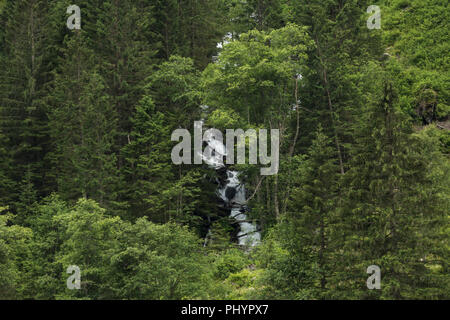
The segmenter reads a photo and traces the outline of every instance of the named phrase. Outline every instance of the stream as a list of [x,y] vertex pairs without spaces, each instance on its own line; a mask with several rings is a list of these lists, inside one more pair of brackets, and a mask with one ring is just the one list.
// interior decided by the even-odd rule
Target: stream
[[[250,247],[253,247],[259,244],[261,239],[261,235],[257,228],[256,224],[250,221],[245,213],[247,211],[245,185],[239,180],[239,171],[228,170],[223,162],[223,159],[226,154],[226,148],[221,141],[213,139],[215,137],[207,137],[205,143],[213,150],[208,157],[204,154],[201,155],[204,162],[218,173],[225,170],[226,178],[222,183],[217,179],[219,186],[216,191],[217,196],[225,203],[226,207],[230,209],[230,217],[234,219],[239,225],[239,231],[237,235],[239,245]],[[206,246],[207,241],[205,241]]]

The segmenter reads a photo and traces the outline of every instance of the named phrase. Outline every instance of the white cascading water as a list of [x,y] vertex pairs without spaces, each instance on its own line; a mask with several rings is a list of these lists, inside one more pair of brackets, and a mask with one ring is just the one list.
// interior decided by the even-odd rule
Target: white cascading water
[[[237,236],[238,238],[239,245],[252,247],[258,245],[261,239],[261,235],[255,224],[250,222],[244,212],[246,207],[245,186],[239,181],[239,172],[236,171],[226,170],[227,179],[225,185],[220,185],[217,190],[217,194],[231,209],[230,216],[236,220],[239,225],[240,230]],[[223,160],[224,156],[226,156],[226,148],[223,143],[214,139],[208,139],[207,145],[214,150],[209,157],[202,155],[203,161],[213,168],[217,170],[225,167]],[[217,44],[217,48],[221,49],[233,39],[233,34],[229,32],[223,38],[222,42]],[[210,230],[209,230],[205,240],[205,245],[210,234]],[[217,62],[218,56],[214,56],[212,61]],[[208,106],[201,106],[204,111],[208,109]],[[203,125],[203,120],[200,121]]]
[[[227,170],[228,182],[223,187],[218,189],[218,195],[227,203],[231,206],[231,212],[230,216],[234,218],[239,223],[240,230],[237,236],[239,240],[239,245],[254,246],[260,242],[260,232],[258,232],[256,226],[252,223],[248,221],[246,214],[242,212],[246,204],[245,191],[245,187],[240,181],[238,177],[239,173],[236,171]],[[234,195],[230,200],[228,197],[229,195],[234,193]],[[226,190],[231,190],[235,190],[231,192]]]
[[[245,186],[239,181],[239,172],[236,171],[226,170],[227,179],[225,184],[217,189],[217,194],[231,210],[230,216],[236,220],[239,225],[240,230],[237,236],[240,245],[252,247],[260,243],[261,237],[260,233],[257,229],[256,225],[248,220],[247,216],[244,212],[246,207]],[[225,167],[223,160],[226,155],[226,148],[221,141],[216,140],[212,137],[206,141],[209,147],[214,150],[209,157],[202,154],[203,161],[215,170]]]

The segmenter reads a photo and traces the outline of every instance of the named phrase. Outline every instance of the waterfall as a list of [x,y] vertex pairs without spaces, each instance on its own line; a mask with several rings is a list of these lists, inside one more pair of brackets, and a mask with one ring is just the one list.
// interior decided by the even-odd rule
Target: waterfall
[[221,199],[231,207],[231,211],[230,216],[236,220],[239,225],[240,230],[237,236],[239,240],[239,245],[254,246],[260,242],[260,232],[258,232],[256,226],[248,220],[247,215],[244,213],[246,209],[245,186],[239,181],[239,172],[227,170],[226,172],[228,179],[224,186],[218,189],[217,192]]
[[[253,247],[260,243],[261,235],[255,224],[249,221],[245,213],[247,208],[246,203],[245,186],[239,181],[239,172],[228,170],[223,163],[223,157],[226,156],[226,149],[222,142],[212,139],[208,139],[207,144],[214,150],[209,158],[202,155],[203,161],[216,170],[222,169],[226,168],[226,176],[227,178],[224,184],[219,184],[219,188],[217,190],[217,194],[231,210],[230,217],[234,218],[238,224],[240,230],[238,234],[237,234],[239,245]],[[222,42],[217,44],[217,48],[221,49],[233,39],[233,34],[229,31],[223,38]],[[217,62],[220,52],[217,56],[213,56],[213,62]],[[205,112],[208,108],[208,106],[200,106]],[[210,235],[210,229],[207,236]],[[207,242],[205,238],[205,246]]]
[[257,229],[256,225],[250,221],[245,213],[247,208],[246,201],[245,187],[239,178],[239,172],[230,170],[227,169],[223,162],[223,159],[226,154],[226,148],[221,141],[216,140],[212,138],[208,138],[206,142],[207,144],[213,151],[210,156],[201,155],[204,162],[209,166],[217,171],[220,169],[225,169],[226,179],[224,183],[220,184],[216,192],[216,193],[230,209],[230,216],[238,223],[240,232],[237,234],[239,245],[251,247],[255,246],[260,243],[261,237],[260,233]]

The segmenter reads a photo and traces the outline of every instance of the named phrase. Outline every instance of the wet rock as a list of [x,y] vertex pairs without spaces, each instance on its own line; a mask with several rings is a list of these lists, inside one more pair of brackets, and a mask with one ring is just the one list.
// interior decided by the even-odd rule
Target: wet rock
[[233,187],[227,187],[225,191],[225,195],[229,201],[235,197],[236,193],[236,189]]

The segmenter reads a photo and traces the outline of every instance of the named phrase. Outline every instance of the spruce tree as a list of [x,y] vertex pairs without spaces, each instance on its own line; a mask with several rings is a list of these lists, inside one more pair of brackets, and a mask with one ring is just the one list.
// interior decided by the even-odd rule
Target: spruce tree
[[60,69],[55,78],[50,98],[51,109],[49,113],[51,133],[54,150],[49,157],[55,166],[54,174],[58,185],[58,190],[64,199],[76,200],[80,197],[91,198],[96,200],[109,209],[118,209],[122,206],[117,202],[121,184],[117,166],[117,156],[112,152],[117,132],[117,115],[106,89],[104,79],[99,73],[97,62],[92,50],[88,48],[86,35],[83,29],[75,31],[72,35],[66,37],[66,47],[64,51],[64,60],[60,65]]
[[0,134],[4,136],[1,147],[8,152],[4,164],[10,163],[6,173],[6,180],[15,182],[13,184],[7,183],[13,188],[7,191],[5,197],[12,201],[19,201],[20,185],[23,180],[28,179],[28,183],[35,185],[41,195],[49,191],[48,186],[43,185],[47,168],[44,160],[45,154],[48,150],[48,134],[46,110],[44,100],[46,93],[46,86],[51,78],[48,60],[53,51],[49,49],[49,39],[46,35],[49,29],[47,18],[48,1],[22,0],[18,1],[7,1],[1,14],[0,65]]
[[157,0],[155,6],[155,14],[157,34],[162,45],[157,57],[168,60],[170,56],[175,55],[192,58],[195,63],[196,67],[203,68],[210,62],[212,57],[217,52],[216,45],[229,30],[224,29],[224,22],[225,12],[221,11],[220,0],[188,0],[184,1],[170,0]]
[[133,129],[131,133],[129,142],[122,150],[126,163],[125,167],[127,186],[126,196],[130,206],[129,210],[130,218],[134,218],[145,215],[154,221],[165,221],[164,216],[171,199],[164,199],[165,192],[174,181],[172,166],[170,156],[170,135],[164,114],[155,110],[155,105],[150,97],[146,96],[139,103],[132,119]]
[[[112,107],[116,110],[118,117],[117,130],[118,136],[114,148],[117,153],[127,142],[131,132],[132,124],[130,120],[133,115],[134,109],[144,94],[145,80],[150,76],[156,60],[154,57],[159,46],[155,30],[154,8],[149,1],[112,0],[104,1],[97,16],[94,49],[99,58],[100,72],[105,81],[107,92],[111,99]],[[120,166],[123,162],[119,156]]]
[[[410,125],[398,108],[395,89],[389,80],[375,78],[375,82],[381,90],[378,100],[368,104],[354,127],[355,143],[351,149],[350,169],[341,180],[345,191],[335,231],[335,242],[341,248],[333,255],[336,265],[332,282],[335,289],[332,298],[380,298],[389,299],[442,298],[448,295],[448,284],[442,283],[442,274],[446,269],[448,248],[438,254],[444,235],[439,228],[447,223],[448,198],[442,198],[441,193],[432,192],[441,185],[438,181],[446,178],[434,170],[436,162],[428,152],[423,140],[412,134]],[[364,273],[371,264],[381,267],[381,290],[368,290],[364,280],[369,276]]]
[[[328,279],[333,272],[333,265],[332,254],[335,247],[332,237],[333,224],[335,223],[339,191],[339,168],[337,164],[336,152],[330,139],[323,133],[323,129],[319,127],[314,140],[306,156],[295,156],[291,164],[297,168],[291,172],[293,183],[292,183],[290,196],[287,203],[287,210],[276,230],[275,239],[286,253],[286,258],[284,262],[279,261],[267,262],[267,274],[270,286],[285,298],[294,299],[317,299],[326,298],[331,288]],[[279,273],[285,280],[280,279]],[[271,249],[266,254],[270,254]]]

